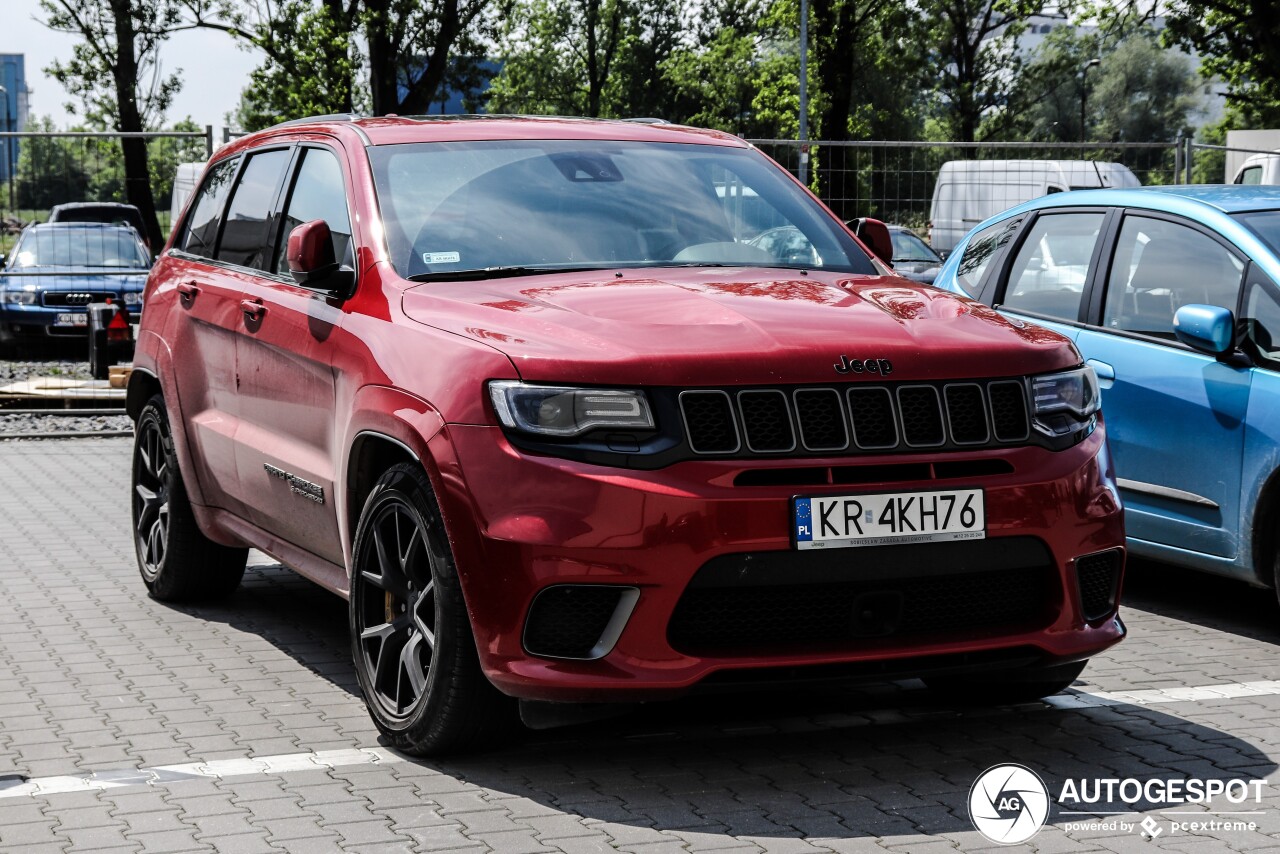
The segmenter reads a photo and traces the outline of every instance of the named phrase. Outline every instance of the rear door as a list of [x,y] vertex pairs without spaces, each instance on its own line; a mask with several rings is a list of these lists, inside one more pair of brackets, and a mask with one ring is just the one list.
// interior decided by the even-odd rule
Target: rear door
[[238,355],[242,420],[238,444],[238,464],[253,522],[276,536],[340,566],[344,560],[337,525],[334,485],[337,452],[333,342],[342,317],[340,298],[296,285],[288,272],[284,251],[289,233],[297,225],[317,219],[325,219],[333,233],[338,262],[354,266],[347,188],[338,150],[319,144],[303,144],[296,149],[277,209],[279,213],[263,232],[265,239],[258,255],[245,261],[255,269],[245,276]]

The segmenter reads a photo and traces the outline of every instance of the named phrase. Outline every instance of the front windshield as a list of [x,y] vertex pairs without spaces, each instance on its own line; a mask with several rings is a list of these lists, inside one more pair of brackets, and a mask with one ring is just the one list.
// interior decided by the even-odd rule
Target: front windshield
[[11,268],[38,267],[80,267],[143,269],[149,266],[146,251],[132,229],[116,228],[106,229],[47,226],[29,231],[20,241]]
[[1280,211],[1258,211],[1234,214],[1234,217],[1256,234],[1274,252],[1280,255]]
[[392,263],[402,276],[448,279],[451,274],[495,268],[558,269],[707,265],[823,268],[841,272],[875,274],[870,260],[844,230],[764,156],[752,150],[709,145],[594,141],[481,141],[377,146],[369,150]]
[[941,260],[922,239],[912,233],[895,230],[891,232],[894,261],[919,262],[932,262],[941,264]]

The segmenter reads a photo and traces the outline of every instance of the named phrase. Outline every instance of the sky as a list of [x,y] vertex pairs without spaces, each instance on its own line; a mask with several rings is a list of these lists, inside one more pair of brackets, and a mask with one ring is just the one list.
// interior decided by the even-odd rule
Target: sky
[[[225,33],[198,30],[175,34],[161,50],[161,62],[166,73],[178,73],[183,84],[167,114],[166,126],[189,115],[199,126],[214,125],[216,139],[220,139],[225,114],[236,111],[241,91],[247,83],[249,74],[261,59],[258,53],[243,50]],[[36,0],[3,0],[3,26],[0,30],[0,53],[25,53],[25,70],[32,117],[50,115],[61,129],[81,119],[66,112],[63,105],[71,99],[59,83],[42,71],[56,59],[68,60],[76,40],[73,36],[53,32],[39,22],[45,17]]]

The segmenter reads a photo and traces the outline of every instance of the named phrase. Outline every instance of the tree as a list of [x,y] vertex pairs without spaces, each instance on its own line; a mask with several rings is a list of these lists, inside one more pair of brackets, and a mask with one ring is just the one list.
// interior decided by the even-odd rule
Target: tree
[[[1126,33],[1114,29],[1079,33],[1068,27],[1058,28],[1044,40],[1025,69],[1006,116],[1016,120],[1017,135],[1034,140],[1059,141],[1083,140],[1145,142],[1167,141],[1189,133],[1189,116],[1199,105],[1198,86],[1188,58],[1160,47],[1158,33],[1148,24]],[[1081,106],[1089,111],[1082,117]]]
[[205,27],[221,29],[264,52],[264,62],[251,73],[250,82],[243,94],[236,121],[246,130],[258,130],[289,118],[354,111],[356,97],[355,89],[361,58],[352,40],[359,10],[356,0],[324,0],[318,3],[308,0],[264,1],[247,12],[239,11],[226,20],[205,22]]
[[363,0],[362,24],[367,43],[371,102],[374,115],[428,113],[451,69],[450,58],[455,54],[473,56],[480,53],[493,26],[483,15],[491,0]]
[[490,108],[497,112],[579,115],[595,117],[615,115],[612,106],[604,104],[603,95],[623,38],[624,22],[633,12],[630,0],[526,0],[516,6],[506,29],[502,72],[494,79],[490,92]]
[[968,142],[975,141],[984,117],[1004,107],[1006,93],[1012,88],[1020,70],[1021,61],[1015,49],[1015,38],[1025,27],[1027,19],[1041,10],[1043,0],[919,0],[916,12],[925,23],[926,39],[937,74],[936,92],[943,126],[951,139]]
[[1166,41],[1194,49],[1201,57],[1201,71],[1206,76],[1219,76],[1228,83],[1228,101],[1246,121],[1257,126],[1274,126],[1280,122],[1280,21],[1274,0],[1171,0],[1166,11]]
[[[127,133],[141,132],[157,127],[180,84],[180,70],[166,76],[160,67],[159,50],[170,34],[192,26],[191,20],[209,13],[217,0],[39,0],[48,17],[47,27],[81,38],[67,62],[57,61],[45,69],[79,99],[89,123]],[[151,246],[163,244],[151,183],[146,141],[138,138],[125,138],[120,142],[123,151],[125,194],[129,202],[139,207]]]
[[[65,137],[33,136],[24,140],[19,153],[16,175],[17,208],[45,212],[54,205],[69,200],[85,199],[90,180],[83,157],[74,150],[72,139]],[[58,130],[51,117],[36,117],[29,122],[27,130],[38,133],[46,133]]]

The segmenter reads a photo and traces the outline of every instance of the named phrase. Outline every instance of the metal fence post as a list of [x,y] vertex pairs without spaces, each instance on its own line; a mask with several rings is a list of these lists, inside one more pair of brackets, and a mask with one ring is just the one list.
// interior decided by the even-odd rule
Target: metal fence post
[[205,132],[206,155],[206,159],[212,158],[214,148],[213,125],[206,125]]
[[1174,184],[1190,183],[1183,179],[1182,169],[1183,165],[1183,136],[1178,136],[1174,143],[1174,153],[1175,157],[1173,179]]
[[1187,180],[1186,183],[1191,184],[1195,182],[1193,170],[1194,154],[1194,139],[1189,137],[1185,139],[1186,151],[1184,159],[1184,163]]

